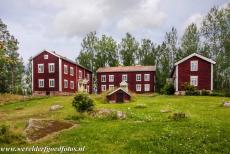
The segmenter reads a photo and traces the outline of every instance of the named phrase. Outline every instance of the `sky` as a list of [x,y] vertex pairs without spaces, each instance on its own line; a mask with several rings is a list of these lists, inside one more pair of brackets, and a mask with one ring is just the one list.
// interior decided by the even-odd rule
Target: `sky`
[[0,0],[0,17],[5,24],[7,24],[9,32],[19,40],[19,52],[26,64],[29,58],[35,55],[43,50],[54,51],[64,56],[73,60],[77,57],[80,51],[82,40],[86,34],[92,31],[96,31],[98,36],[105,34],[113,37],[116,41],[120,42],[121,38],[124,37],[126,32],[130,32],[139,42],[143,38],[151,39],[156,44],[161,43],[164,39],[166,32],[170,31],[173,26],[177,29],[179,37],[183,34],[184,30],[189,24],[193,22],[200,26],[202,19],[213,6],[223,6],[227,5],[228,0]]

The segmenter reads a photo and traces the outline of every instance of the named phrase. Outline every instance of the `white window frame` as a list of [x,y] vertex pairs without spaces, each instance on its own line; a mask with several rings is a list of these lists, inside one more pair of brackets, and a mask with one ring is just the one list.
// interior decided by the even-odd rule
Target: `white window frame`
[[141,84],[136,84],[136,91],[139,92],[140,92],[142,87]]
[[[101,75],[101,82],[106,82],[106,75]],[[103,79],[104,77],[104,81]]]
[[[190,76],[190,85],[197,86],[198,86],[198,76]],[[194,79],[196,82],[195,83],[197,84],[193,84]]]
[[[53,63],[49,63],[48,65],[48,69],[49,73],[54,73],[55,71],[55,64]],[[51,70],[51,66],[53,66],[53,70]]]
[[[64,88],[68,88],[68,80],[64,79]],[[67,84],[66,85],[66,83],[67,83]]]
[[136,81],[141,81],[141,74],[136,74]]
[[102,92],[106,91],[106,85],[101,85],[101,90]]
[[144,90],[147,92],[151,91],[150,90],[150,84],[144,84]]
[[196,60],[192,61],[190,61],[190,70],[193,71],[198,71],[198,61]]
[[82,76],[82,70],[79,70],[79,79],[82,79],[83,74]]
[[64,74],[68,74],[68,65],[65,65],[64,63]]
[[74,81],[70,81],[70,89],[74,89]]
[[114,85],[109,85],[109,91],[115,90],[114,89]]
[[150,81],[150,74],[144,74],[144,81]]
[[73,76],[74,76],[74,68],[72,67],[70,67],[70,75]]
[[45,54],[44,57],[44,59],[48,59],[49,55]]
[[128,75],[126,74],[122,74],[122,81],[126,81],[127,83],[128,79]]
[[[38,79],[38,87],[40,88],[44,88],[44,86],[45,82],[44,84],[44,79]],[[40,82],[41,83],[42,81],[43,85],[41,86]]]
[[[44,66],[44,64],[38,64],[38,73],[44,73]],[[43,70],[43,71],[40,71],[39,67],[40,68],[41,65],[43,68],[42,70]]]
[[109,82],[114,82],[114,75],[109,75]]
[[[49,79],[49,87],[53,88],[54,86],[55,88],[55,79]],[[53,85],[51,85],[51,81],[53,81]]]

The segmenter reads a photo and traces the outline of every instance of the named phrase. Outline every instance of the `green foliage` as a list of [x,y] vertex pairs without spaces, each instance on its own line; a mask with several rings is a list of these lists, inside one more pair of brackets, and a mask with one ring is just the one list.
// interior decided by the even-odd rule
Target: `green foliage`
[[91,111],[93,110],[94,104],[93,100],[85,93],[77,93],[73,100],[72,105],[76,110],[76,111],[80,112]]
[[166,83],[162,90],[161,91],[162,94],[169,95],[174,95],[175,91],[174,85],[170,83]]
[[169,118],[176,121],[181,120],[186,118],[186,117],[185,113],[181,112],[176,112],[178,113],[173,113],[173,115],[169,116]]
[[24,142],[24,137],[22,136],[23,135],[17,134],[11,131],[9,126],[4,125],[0,125],[0,143],[3,144],[19,143],[24,143],[25,141]]
[[194,96],[200,95],[199,90],[198,92],[195,86],[188,84],[190,83],[185,83],[184,85],[185,95],[190,95],[188,96],[196,95]]
[[207,96],[210,95],[210,92],[204,89],[201,91],[201,95],[203,96]]

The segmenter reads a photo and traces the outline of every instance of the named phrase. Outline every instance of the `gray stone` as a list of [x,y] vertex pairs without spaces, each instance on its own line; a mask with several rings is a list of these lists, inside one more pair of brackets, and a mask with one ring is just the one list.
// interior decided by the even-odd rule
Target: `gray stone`
[[224,102],[223,106],[228,107],[230,107],[230,101],[228,102]]
[[54,111],[59,110],[63,108],[63,106],[56,104],[54,105],[52,105],[49,110],[52,111]]

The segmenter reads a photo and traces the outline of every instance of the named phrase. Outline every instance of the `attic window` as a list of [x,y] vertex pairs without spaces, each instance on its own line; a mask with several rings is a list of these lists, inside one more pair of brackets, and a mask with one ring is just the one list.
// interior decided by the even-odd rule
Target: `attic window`
[[44,55],[44,59],[48,59],[48,55]]

